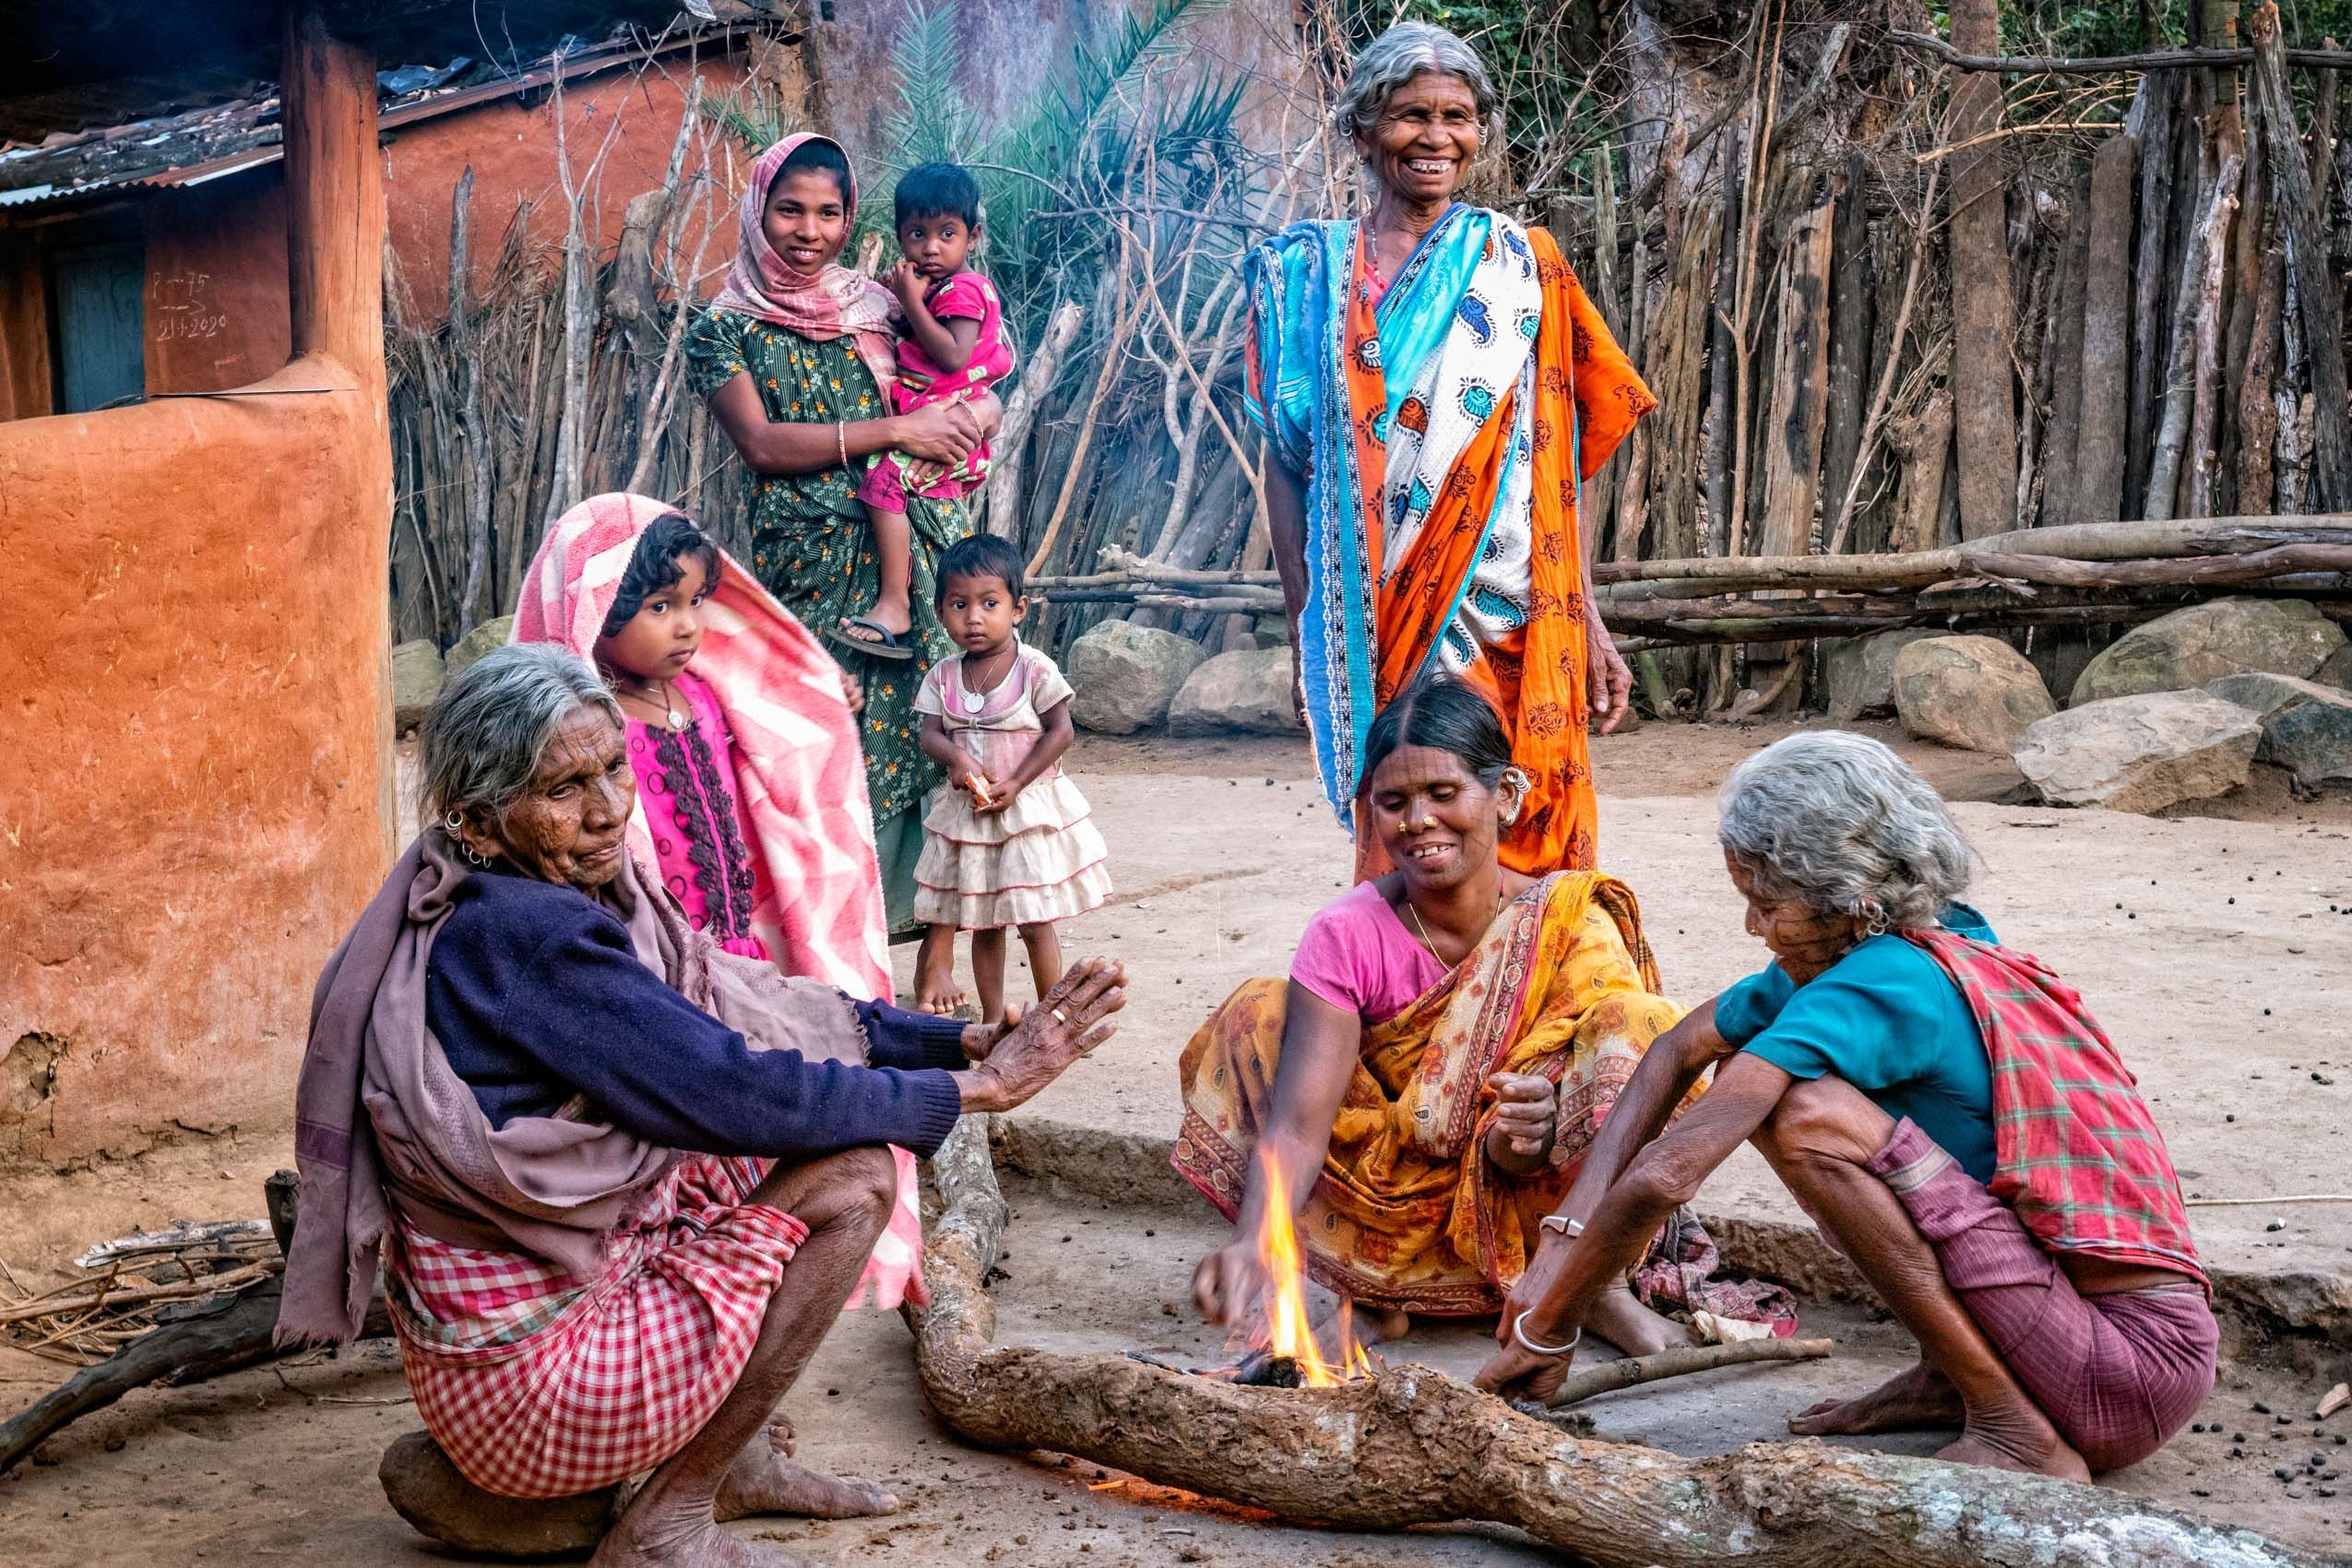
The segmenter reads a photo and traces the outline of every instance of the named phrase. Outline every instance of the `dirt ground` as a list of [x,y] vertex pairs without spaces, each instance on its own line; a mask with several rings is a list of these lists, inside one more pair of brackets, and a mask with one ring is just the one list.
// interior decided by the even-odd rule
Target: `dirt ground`
[[[2005,804],[2018,778],[2004,761],[1900,742],[1956,805],[1985,861],[1974,897],[2007,940],[2037,951],[2083,990],[2144,1080],[2192,1193],[2262,1203],[2194,1211],[2207,1255],[2228,1266],[2352,1273],[2352,1206],[2269,1201],[2348,1191],[2345,1114],[2352,1093],[2352,798],[2295,803],[2275,776],[2204,811],[2156,820]],[[0,1481],[0,1561],[27,1567],[275,1560],[373,1568],[435,1560],[387,1508],[373,1474],[383,1444],[414,1424],[391,1349],[382,1344],[185,1389],[146,1391],[70,1430]],[[1067,930],[1066,951],[1115,953],[1129,964],[1134,998],[1121,1039],[1022,1113],[1030,1120],[1166,1138],[1175,1125],[1175,1055],[1209,1008],[1243,977],[1282,971],[1303,920],[1345,883],[1348,848],[1314,793],[1305,751],[1289,742],[1111,742],[1087,737],[1071,762],[1111,844],[1118,900]],[[1289,1529],[1087,1467],[961,1447],[923,1410],[896,1317],[845,1318],[787,1406],[814,1463],[893,1480],[910,1508],[883,1523],[762,1525],[826,1563],[1161,1564],[1501,1564],[1553,1561],[1508,1531],[1469,1528],[1385,1537]],[[1604,863],[1637,888],[1671,994],[1693,1002],[1761,963],[1713,849],[1712,790],[1730,764],[1786,729],[1655,725],[1597,743]],[[1218,1239],[1207,1211],[1105,1210],[1087,1199],[1018,1191],[999,1338],[1067,1349],[1140,1348],[1189,1365],[1220,1359],[1182,1304],[1191,1263]],[[283,1128],[236,1131],[68,1175],[0,1182],[0,1254],[28,1284],[65,1278],[70,1257],[92,1241],[170,1220],[257,1214],[260,1178],[291,1158]],[[2336,1416],[2314,1444],[2310,1423],[2280,1428],[2251,1404],[2304,1412],[2322,1384],[2257,1366],[2231,1366],[2204,1416],[2224,1431],[2188,1434],[2114,1484],[2313,1548],[2346,1550],[2352,1511],[2333,1480],[2282,1485],[2272,1469],[2334,1453]],[[1833,1363],[1735,1372],[1593,1403],[1603,1431],[1696,1454],[1776,1435],[1788,1408],[1864,1385],[1897,1364],[1902,1336],[1851,1309],[1810,1308],[1806,1324],[1840,1340]],[[1716,1177],[1703,1206],[1794,1218],[1758,1163],[1740,1160]],[[0,1412],[18,1408],[63,1376],[56,1363],[0,1351]],[[1479,1353],[1474,1334],[1419,1336],[1400,1356],[1467,1372]]]

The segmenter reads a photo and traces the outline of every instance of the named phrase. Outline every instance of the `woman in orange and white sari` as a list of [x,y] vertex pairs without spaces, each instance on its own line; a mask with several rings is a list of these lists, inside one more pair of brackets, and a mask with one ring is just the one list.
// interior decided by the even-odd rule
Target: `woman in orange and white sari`
[[[1526,800],[1526,781],[1492,707],[1467,683],[1442,674],[1419,681],[1379,716],[1367,737],[1367,814],[1395,867],[1320,910],[1300,943],[1289,979],[1247,981],[1194,1036],[1181,1058],[1185,1112],[1173,1163],[1236,1226],[1232,1242],[1204,1259],[1194,1276],[1195,1301],[1210,1322],[1253,1322],[1265,1291],[1270,1216],[1290,1214],[1308,1275],[1346,1300],[1378,1310],[1366,1336],[1395,1338],[1411,1313],[1460,1317],[1495,1312],[1521,1274],[1610,1110],[1651,1041],[1681,1016],[1663,996],[1631,889],[1598,873],[1562,871],[1534,878],[1501,865],[1496,843]],[[1712,1254],[1696,1225],[1679,1217],[1638,1277],[1644,1294],[1724,1317],[1792,1320],[1774,1290],[1705,1284]],[[1691,1338],[1618,1287],[1585,1320],[1596,1334],[1636,1354]]]
[[1306,720],[1327,799],[1358,839],[1359,879],[1384,872],[1375,835],[1359,829],[1363,736],[1374,714],[1422,671],[1442,668],[1476,686],[1497,707],[1529,783],[1524,810],[1501,846],[1503,863],[1525,874],[1595,867],[1597,812],[1585,741],[1588,718],[1609,730],[1625,711],[1631,682],[1584,589],[1592,538],[1579,528],[1578,492],[1655,403],[1547,232],[1453,199],[1496,112],[1497,95],[1478,55],[1455,34],[1425,23],[1398,23],[1360,54],[1335,116],[1364,160],[1374,199],[1365,220],[1294,223],[1249,257],[1248,404],[1265,438],[1266,498]]

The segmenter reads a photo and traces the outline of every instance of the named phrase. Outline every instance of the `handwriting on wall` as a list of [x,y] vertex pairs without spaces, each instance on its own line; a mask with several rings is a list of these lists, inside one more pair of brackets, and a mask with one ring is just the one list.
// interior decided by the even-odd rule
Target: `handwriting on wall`
[[154,336],[157,342],[193,341],[216,338],[227,327],[228,313],[209,306],[205,297],[212,278],[208,272],[182,267],[164,275],[157,280],[155,298],[157,315]]

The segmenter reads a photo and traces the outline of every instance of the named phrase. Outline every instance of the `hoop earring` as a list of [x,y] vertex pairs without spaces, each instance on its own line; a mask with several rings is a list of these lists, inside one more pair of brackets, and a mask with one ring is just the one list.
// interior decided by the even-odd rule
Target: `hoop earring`
[[444,830],[454,837],[463,826],[463,819],[458,812],[452,810],[445,816],[442,824]]
[[1515,786],[1519,797],[1509,808],[1500,814],[1500,822],[1506,826],[1514,826],[1520,816],[1526,794],[1532,790],[1532,782],[1522,769],[1515,765],[1506,767],[1499,782]]
[[1883,905],[1873,904],[1867,911],[1865,922],[1865,935],[1875,936],[1887,934],[1893,928]]

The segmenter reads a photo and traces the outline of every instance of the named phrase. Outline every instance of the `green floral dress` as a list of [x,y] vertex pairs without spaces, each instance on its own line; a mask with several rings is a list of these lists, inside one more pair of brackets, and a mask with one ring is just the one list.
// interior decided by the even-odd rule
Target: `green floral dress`
[[[922,800],[942,779],[941,769],[920,752],[913,702],[929,667],[954,648],[933,610],[936,563],[948,545],[971,532],[965,503],[909,496],[915,658],[907,661],[862,658],[828,643],[865,686],[862,742],[887,913],[894,931],[912,922],[913,869],[922,846]],[[854,495],[861,464],[789,476],[746,471],[751,495],[754,573],[788,610],[819,636],[873,603],[879,584],[876,559],[866,513]],[[693,326],[686,345],[692,389],[707,398],[739,374],[752,374],[771,422],[831,423],[880,417],[889,405],[846,338],[820,343],[732,312],[711,311]]]

